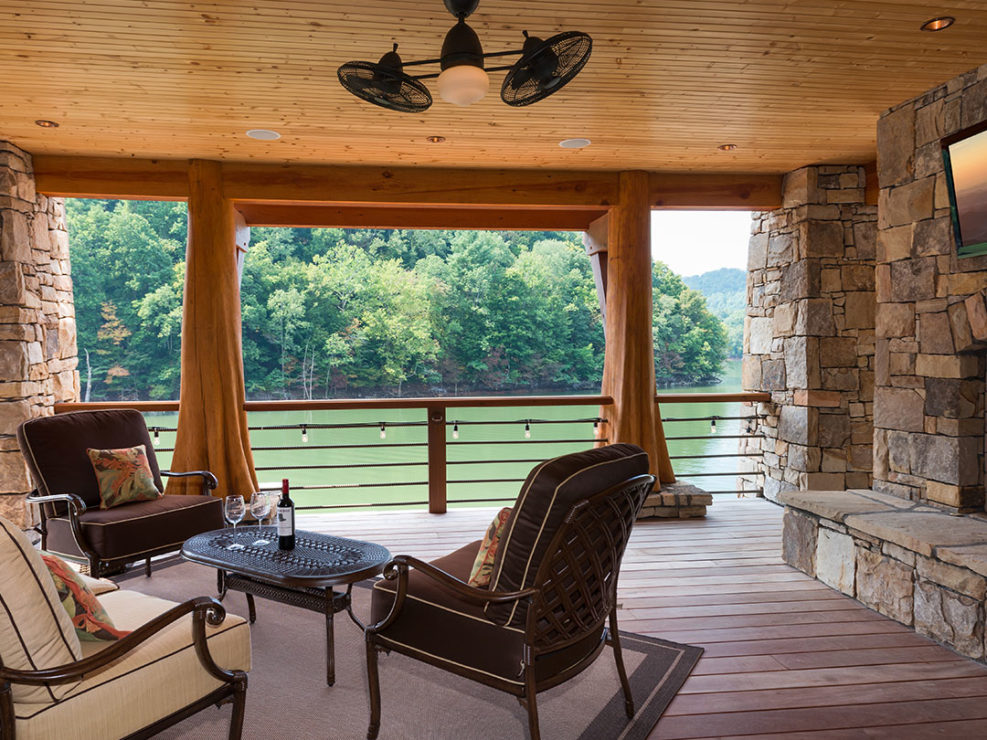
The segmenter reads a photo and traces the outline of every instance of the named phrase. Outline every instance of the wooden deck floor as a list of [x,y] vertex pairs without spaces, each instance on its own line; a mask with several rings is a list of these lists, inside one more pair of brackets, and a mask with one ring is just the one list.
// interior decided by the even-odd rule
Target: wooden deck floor
[[[870,610],[784,564],[780,558],[781,508],[763,500],[717,500],[706,520],[638,523],[633,534],[620,579],[620,628],[705,647],[703,658],[650,737],[654,740],[689,738],[759,738],[821,740],[825,738],[987,738],[987,669]],[[393,551],[431,559],[479,537],[491,518],[493,509],[460,509],[441,516],[415,512],[315,515],[301,517],[299,526],[379,542]]]

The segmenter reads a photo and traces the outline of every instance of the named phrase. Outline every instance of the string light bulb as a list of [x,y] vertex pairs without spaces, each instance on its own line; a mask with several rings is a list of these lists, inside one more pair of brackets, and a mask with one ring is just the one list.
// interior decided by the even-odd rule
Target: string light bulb
[[599,420],[598,418],[593,420],[593,428],[594,430],[598,430],[599,426]]
[[387,439],[386,438],[386,426],[384,422],[380,422],[380,431],[379,436],[381,440]]
[[524,432],[524,439],[531,439],[530,419],[525,423]]
[[452,434],[453,439],[459,439],[459,432],[458,421],[454,423]]
[[301,437],[302,443],[306,443],[310,440],[308,438],[307,425],[302,425],[301,430]]
[[156,448],[160,443],[160,432],[159,427],[153,427],[153,444]]
[[711,417],[710,433],[712,434],[716,434],[717,432],[717,426],[716,422],[717,418],[716,416]]

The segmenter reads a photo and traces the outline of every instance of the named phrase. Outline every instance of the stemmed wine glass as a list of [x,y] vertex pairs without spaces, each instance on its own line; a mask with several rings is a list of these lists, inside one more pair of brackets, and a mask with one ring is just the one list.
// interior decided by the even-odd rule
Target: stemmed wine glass
[[261,526],[262,521],[266,516],[270,510],[271,502],[269,496],[263,492],[255,492],[251,494],[250,503],[250,508],[251,514],[257,519],[258,533],[258,539],[252,544],[257,545],[263,545],[270,544],[271,541],[263,537]]
[[236,536],[236,526],[244,517],[246,513],[246,506],[242,495],[228,495],[225,500],[224,509],[224,515],[226,519],[233,527],[233,543],[227,546],[227,550],[235,550],[244,549],[244,545],[235,542]]

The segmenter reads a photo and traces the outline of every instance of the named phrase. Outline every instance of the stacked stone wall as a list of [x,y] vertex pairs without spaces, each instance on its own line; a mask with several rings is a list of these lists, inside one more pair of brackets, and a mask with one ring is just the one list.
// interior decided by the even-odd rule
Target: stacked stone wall
[[875,292],[874,279],[877,209],[863,204],[866,182],[863,167],[827,165],[802,168],[786,176],[783,187],[783,208],[754,216],[748,266],[748,306],[745,327],[743,378],[744,390],[771,392],[773,400],[754,409],[747,427],[753,436],[741,442],[741,452],[754,455],[746,463],[752,474],[741,478],[741,487],[751,491],[759,485],[755,472],[764,472],[764,496],[774,499],[781,490],[869,487],[872,462]]
[[987,119],[987,69],[985,65],[884,113],[878,124],[878,170],[881,189],[876,279],[877,297],[876,389],[874,456],[874,488],[908,499],[937,503],[963,512],[984,508],[984,349],[987,345],[987,257],[958,259],[951,227],[948,191],[941,150],[941,139]]
[[24,498],[31,489],[28,473],[15,436],[17,427],[23,420],[51,413],[53,403],[78,399],[76,331],[64,204],[62,200],[36,194],[30,155],[9,143],[0,141],[0,514],[26,527],[31,516],[24,504]]

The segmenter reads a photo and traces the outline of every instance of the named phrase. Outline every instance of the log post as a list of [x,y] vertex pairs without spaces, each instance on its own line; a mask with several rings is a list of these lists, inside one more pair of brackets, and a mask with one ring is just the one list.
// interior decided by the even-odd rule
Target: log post
[[648,452],[652,471],[665,484],[675,480],[657,410],[652,323],[652,276],[649,181],[647,172],[620,172],[618,206],[611,210],[608,241],[606,320],[605,324],[606,344],[602,393],[613,398],[614,404],[603,408],[602,415],[609,420],[602,432],[611,442],[626,442],[638,445]]
[[[219,480],[218,496],[234,493],[249,495],[257,486],[244,406],[245,397],[241,339],[241,315],[234,213],[232,202],[224,196],[221,164],[217,162],[194,160],[189,163],[188,233],[181,350],[181,387],[176,441],[172,467],[175,471],[210,470]],[[200,493],[199,480],[171,478],[168,484],[167,493]]]

